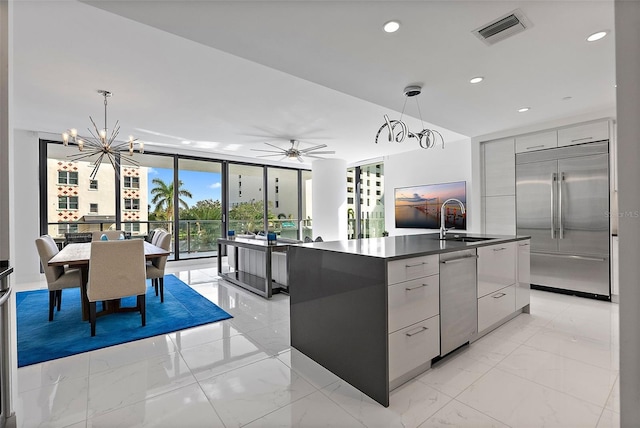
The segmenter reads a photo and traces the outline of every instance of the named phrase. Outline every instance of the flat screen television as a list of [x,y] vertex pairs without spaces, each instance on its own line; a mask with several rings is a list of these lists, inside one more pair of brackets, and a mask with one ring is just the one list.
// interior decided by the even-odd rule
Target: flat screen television
[[[395,228],[415,228],[440,229],[440,209],[443,202],[450,198],[459,199],[467,208],[466,199],[466,181],[423,185],[410,187],[396,188],[394,192],[395,210]],[[449,203],[445,208],[445,227],[461,230],[466,230],[466,213],[462,214],[460,206],[456,203]]]

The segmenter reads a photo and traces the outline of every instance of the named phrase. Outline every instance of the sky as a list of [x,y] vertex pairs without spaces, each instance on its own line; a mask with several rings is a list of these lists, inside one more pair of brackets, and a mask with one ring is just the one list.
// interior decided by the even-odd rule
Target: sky
[[[190,207],[195,205],[197,201],[208,199],[221,200],[221,173],[181,170],[179,173],[179,180],[183,181],[182,189],[187,190],[192,194],[193,198],[183,198]],[[152,200],[151,190],[155,187],[152,183],[153,178],[159,178],[168,184],[172,182],[173,178],[173,169],[153,168],[149,168],[148,171],[148,195],[150,205]]]

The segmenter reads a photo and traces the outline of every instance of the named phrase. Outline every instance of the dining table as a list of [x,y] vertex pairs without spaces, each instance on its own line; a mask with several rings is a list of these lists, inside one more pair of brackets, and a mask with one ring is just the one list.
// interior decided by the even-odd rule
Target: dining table
[[[62,266],[67,265],[71,268],[78,268],[81,273],[81,284],[82,320],[86,321],[89,320],[89,301],[87,295],[87,289],[89,266],[91,251],[91,243],[71,243],[62,248],[58,253],[49,260],[48,266]],[[151,244],[151,243],[144,241],[144,252],[146,260],[170,255],[170,251]]]

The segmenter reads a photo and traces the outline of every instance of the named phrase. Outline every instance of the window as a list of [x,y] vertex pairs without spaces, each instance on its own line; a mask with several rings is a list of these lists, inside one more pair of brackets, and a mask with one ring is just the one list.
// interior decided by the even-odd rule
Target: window
[[276,200],[275,203],[275,208],[279,208],[279,201]]
[[347,182],[351,183],[352,181],[353,183],[353,177],[347,177]]
[[124,187],[127,188],[132,188],[139,189],[140,187],[140,177],[126,176],[124,178]]
[[381,191],[379,190],[377,190],[376,193],[377,196],[380,196],[381,195]]
[[58,227],[58,233],[59,235],[63,235],[66,233],[77,233],[78,231],[78,225],[76,224],[59,224]]
[[377,181],[376,184],[376,186],[381,186],[381,182],[379,181]]
[[279,186],[275,186],[275,192],[276,194],[279,193]]
[[129,232],[140,232],[140,223],[122,223],[124,231]]
[[58,171],[58,184],[64,184],[77,185],[78,183],[78,172],[72,171]]
[[89,187],[90,190],[98,190],[98,181],[96,180],[90,180]]
[[97,214],[98,212],[98,204],[96,203],[90,203],[90,207],[89,212]]
[[63,210],[77,210],[78,208],[78,197],[76,196],[59,196],[58,199],[58,209]]
[[137,198],[133,199],[126,198],[125,200],[124,198],[124,209],[127,210],[139,210],[140,208],[140,199]]
[[352,204],[354,203],[354,199],[353,197],[349,197],[348,200],[348,204]]
[[370,189],[367,189],[367,195],[370,195]]

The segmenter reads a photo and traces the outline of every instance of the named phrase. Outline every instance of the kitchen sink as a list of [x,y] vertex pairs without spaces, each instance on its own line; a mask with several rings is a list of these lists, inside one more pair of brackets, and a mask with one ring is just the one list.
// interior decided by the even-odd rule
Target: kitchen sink
[[442,240],[448,241],[463,242],[480,242],[494,239],[496,238],[478,237],[459,236],[456,236],[452,237],[446,237]]

